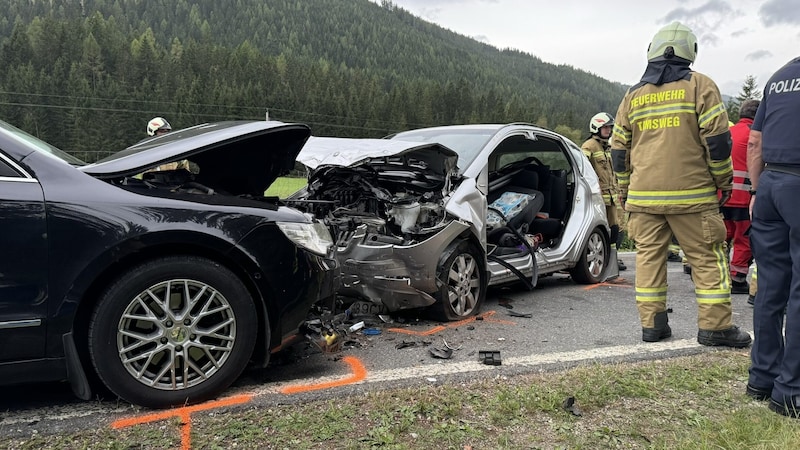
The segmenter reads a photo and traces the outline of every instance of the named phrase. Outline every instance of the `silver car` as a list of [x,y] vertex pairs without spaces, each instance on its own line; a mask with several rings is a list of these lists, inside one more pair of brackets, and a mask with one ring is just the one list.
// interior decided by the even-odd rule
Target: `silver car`
[[460,320],[479,313],[488,286],[520,282],[532,289],[539,277],[566,270],[577,283],[593,284],[618,275],[610,242],[610,232],[596,174],[577,146],[567,138],[546,129],[527,124],[448,126],[407,131],[382,139],[311,138],[297,157],[310,171],[308,186],[290,198],[296,205],[324,219],[333,232],[342,273],[339,295],[367,301],[389,312],[426,307],[441,320]]

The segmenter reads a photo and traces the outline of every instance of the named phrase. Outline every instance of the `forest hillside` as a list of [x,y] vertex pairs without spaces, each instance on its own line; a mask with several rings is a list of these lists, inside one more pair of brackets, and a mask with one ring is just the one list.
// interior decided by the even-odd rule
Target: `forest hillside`
[[310,124],[315,135],[377,137],[406,129],[445,124],[488,122],[533,122],[581,138],[588,118],[599,110],[614,111],[626,87],[573,67],[546,63],[532,55],[509,49],[498,49],[422,20],[388,1],[379,4],[361,0],[5,0],[0,25],[0,118],[90,162],[145,138],[145,125],[152,116],[165,116],[175,129],[210,121],[234,119],[263,119],[268,110],[271,119]]

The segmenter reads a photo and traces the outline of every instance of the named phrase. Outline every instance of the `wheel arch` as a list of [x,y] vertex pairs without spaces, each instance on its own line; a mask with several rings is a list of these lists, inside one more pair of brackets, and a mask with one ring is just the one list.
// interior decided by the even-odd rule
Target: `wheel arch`
[[598,223],[593,226],[582,240],[578,257],[570,267],[569,271],[573,279],[580,284],[593,284],[597,282],[591,282],[583,275],[578,275],[577,272],[584,259],[587,246],[592,235],[597,231],[601,236],[605,245],[603,267],[599,282],[603,281],[603,273],[605,273],[609,264],[611,264],[611,251],[610,232],[608,226],[602,223]]
[[[267,364],[270,354],[269,347],[274,344],[273,325],[270,321],[275,319],[276,315],[270,310],[269,303],[250,275],[247,267],[243,265],[242,258],[248,259],[236,249],[226,252],[215,246],[202,245],[195,242],[184,242],[180,243],[157,244],[127,252],[121,257],[117,256],[110,264],[104,265],[100,271],[86,270],[82,275],[91,279],[82,294],[75,297],[80,299],[72,322],[72,334],[82,367],[94,382],[98,382],[88,352],[88,335],[89,323],[103,291],[124,273],[133,267],[151,260],[172,256],[193,256],[205,258],[220,264],[237,275],[256,303],[258,327],[257,344],[250,358],[252,363],[263,367]],[[119,253],[112,248],[109,253]],[[91,276],[85,273],[91,271]]]

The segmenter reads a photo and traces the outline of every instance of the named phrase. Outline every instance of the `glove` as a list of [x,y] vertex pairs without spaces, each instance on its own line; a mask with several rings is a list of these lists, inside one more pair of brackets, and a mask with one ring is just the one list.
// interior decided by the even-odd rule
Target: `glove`
[[721,191],[721,196],[719,200],[719,206],[721,207],[730,200],[732,193],[733,192],[729,190],[727,191]]
[[619,194],[618,199],[619,204],[624,211],[625,209],[626,202],[627,200],[627,196],[620,195]]

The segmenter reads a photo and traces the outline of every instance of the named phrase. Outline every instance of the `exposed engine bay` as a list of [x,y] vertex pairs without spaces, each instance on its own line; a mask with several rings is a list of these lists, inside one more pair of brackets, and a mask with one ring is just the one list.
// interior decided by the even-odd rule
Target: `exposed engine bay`
[[303,201],[295,205],[325,220],[336,237],[338,246],[344,245],[359,225],[367,226],[368,239],[389,244],[410,245],[426,239],[444,228],[450,220],[445,211],[444,205],[453,187],[452,175],[434,170],[423,160],[404,155],[400,156],[372,159],[367,163],[352,167],[324,166],[312,172]]

